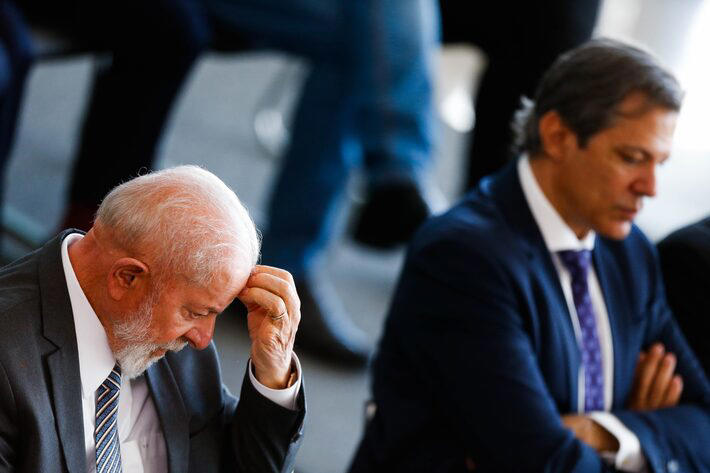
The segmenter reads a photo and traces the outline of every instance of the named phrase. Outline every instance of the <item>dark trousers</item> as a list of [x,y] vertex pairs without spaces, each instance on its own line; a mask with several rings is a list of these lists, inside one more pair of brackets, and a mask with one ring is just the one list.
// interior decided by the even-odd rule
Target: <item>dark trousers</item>
[[143,168],[150,167],[172,104],[197,57],[209,46],[211,29],[199,0],[126,0],[119,2],[97,2],[85,0],[18,0],[19,5],[33,22],[87,45],[89,49],[108,52],[107,61],[97,63],[94,83],[83,125],[70,192],[70,202],[94,209],[106,192],[122,181],[134,176]]
[[596,21],[601,0],[555,0],[508,2],[472,2],[468,0],[440,0],[444,43],[472,43],[486,54],[488,61],[478,92],[475,107],[476,119],[469,154],[466,189],[474,187],[480,178],[501,168],[511,157],[511,123],[514,113],[519,108],[521,95],[533,96],[538,82],[544,72],[559,54],[590,39]]

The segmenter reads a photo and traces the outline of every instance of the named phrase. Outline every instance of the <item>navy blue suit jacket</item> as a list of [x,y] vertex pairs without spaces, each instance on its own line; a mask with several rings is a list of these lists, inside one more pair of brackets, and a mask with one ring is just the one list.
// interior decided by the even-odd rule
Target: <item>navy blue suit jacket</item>
[[[568,308],[553,262],[524,197],[514,164],[484,182],[448,213],[425,224],[411,244],[386,323],[386,327],[373,368],[373,393],[377,408],[352,465],[351,472],[464,472],[474,465],[476,472],[583,472],[612,471],[594,450],[579,441],[561,424],[560,415],[577,412],[580,355]],[[710,471],[710,384],[681,334],[666,303],[654,248],[635,226],[622,242],[598,237],[592,257],[607,306],[613,342],[613,413],[638,436],[652,471]],[[678,371],[684,379],[684,391],[679,407],[643,413],[626,410],[638,353],[657,340],[678,356]]]

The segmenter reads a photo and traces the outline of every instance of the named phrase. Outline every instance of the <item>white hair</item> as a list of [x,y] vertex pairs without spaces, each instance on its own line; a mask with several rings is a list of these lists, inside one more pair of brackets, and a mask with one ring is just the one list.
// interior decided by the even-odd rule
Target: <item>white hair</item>
[[195,283],[206,286],[221,272],[231,270],[236,262],[245,260],[253,267],[258,261],[260,249],[260,239],[253,221],[235,193],[222,181],[209,171],[194,165],[185,165],[145,174],[117,186],[106,196],[97,212],[96,225],[109,229],[115,243],[128,252],[149,248],[156,253],[151,255],[161,272],[169,271],[170,276],[183,275]]

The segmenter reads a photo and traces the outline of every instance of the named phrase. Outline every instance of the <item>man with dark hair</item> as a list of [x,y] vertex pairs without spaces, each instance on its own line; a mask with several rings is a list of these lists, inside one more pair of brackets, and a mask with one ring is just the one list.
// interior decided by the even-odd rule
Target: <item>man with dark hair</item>
[[611,40],[596,40],[562,55],[544,75],[535,97],[519,115],[522,149],[521,159],[489,178],[449,212],[426,223],[412,242],[373,367],[374,416],[370,419],[350,472],[432,472],[707,471],[710,466],[710,384],[680,332],[667,305],[654,248],[632,221],[646,197],[655,196],[655,167],[668,158],[682,95],[676,80],[643,50]]
[[707,342],[710,330],[710,216],[675,231],[657,244],[669,304],[673,311],[684,334],[700,361],[706,373],[710,376],[710,347]]

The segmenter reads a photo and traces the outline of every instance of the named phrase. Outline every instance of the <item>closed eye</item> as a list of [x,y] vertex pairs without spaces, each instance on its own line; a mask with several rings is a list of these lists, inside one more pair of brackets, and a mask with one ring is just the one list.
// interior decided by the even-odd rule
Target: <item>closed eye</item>
[[643,161],[643,158],[632,154],[621,152],[620,155],[622,159],[625,163],[632,164],[634,164],[639,163]]
[[191,309],[184,308],[185,314],[186,314],[186,318],[193,319],[203,318],[209,316],[210,312],[205,313],[201,313],[190,310]]
[[616,149],[615,151],[624,163],[632,165],[644,163],[649,157],[647,154],[641,151],[634,150]]

